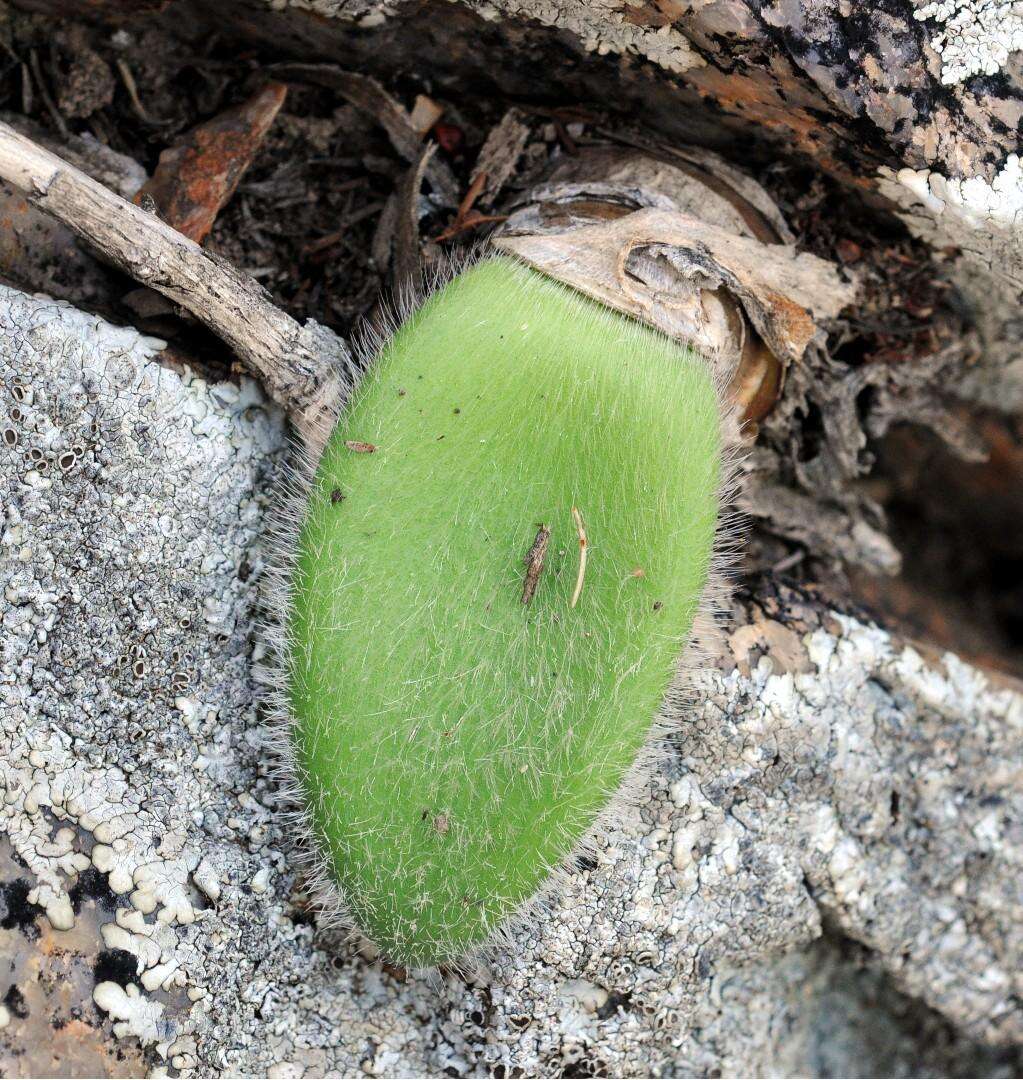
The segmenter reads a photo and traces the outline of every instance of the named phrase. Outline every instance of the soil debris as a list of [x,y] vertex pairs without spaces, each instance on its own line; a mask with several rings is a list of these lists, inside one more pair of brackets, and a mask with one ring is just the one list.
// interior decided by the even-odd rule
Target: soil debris
[[146,196],[154,199],[160,218],[199,244],[207,237],[219,212],[234,194],[243,175],[259,151],[265,136],[285,101],[287,89],[282,83],[270,83],[241,104],[225,111],[188,132],[183,139],[162,153],[153,176],[134,197],[138,206]]

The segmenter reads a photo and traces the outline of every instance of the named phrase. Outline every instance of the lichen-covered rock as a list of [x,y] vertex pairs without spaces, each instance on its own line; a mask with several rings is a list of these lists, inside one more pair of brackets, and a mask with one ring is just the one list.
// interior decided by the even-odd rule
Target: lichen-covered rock
[[162,361],[158,343],[51,301],[0,290],[0,498],[3,503],[0,638],[0,950],[15,962],[0,975],[0,1059],[5,1075],[38,1075],[58,1045],[95,1068],[112,1039],[139,1066],[191,1075],[747,1075],[857,1072],[924,1075],[964,1067],[983,1075],[1014,1075],[1019,1055],[979,1045],[1023,1043],[1023,910],[1017,884],[1023,845],[1023,695],[950,657],[928,658],[873,627],[825,611],[809,596],[761,591],[714,640],[693,707],[682,710],[672,751],[629,816],[568,879],[564,895],[484,971],[419,979],[315,934],[268,760],[250,671],[262,648],[256,628],[268,511],[285,453],[281,422],[253,384],[212,384]]

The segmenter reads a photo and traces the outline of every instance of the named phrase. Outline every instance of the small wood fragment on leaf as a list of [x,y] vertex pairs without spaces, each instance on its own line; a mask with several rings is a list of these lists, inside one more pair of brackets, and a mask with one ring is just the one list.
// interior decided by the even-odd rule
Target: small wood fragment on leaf
[[374,453],[377,449],[376,445],[368,442],[353,440],[345,440],[345,447],[349,450],[356,453]]
[[538,530],[532,545],[525,558],[526,571],[522,595],[522,603],[527,606],[533,599],[543,568],[550,539],[551,529],[543,523]]
[[581,595],[584,584],[587,560],[588,542],[584,524],[581,514],[577,507],[573,507],[572,512],[577,528],[579,543],[580,553],[576,585],[571,599],[570,608],[575,608]]

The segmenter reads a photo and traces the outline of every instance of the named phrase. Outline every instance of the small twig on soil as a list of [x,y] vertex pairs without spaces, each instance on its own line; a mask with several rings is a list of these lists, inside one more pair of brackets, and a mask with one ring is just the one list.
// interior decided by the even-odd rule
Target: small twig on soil
[[[344,70],[330,64],[316,63],[287,63],[271,65],[267,70],[275,77],[313,83],[336,90],[350,103],[375,118],[387,134],[394,148],[411,164],[418,167],[421,163],[420,154],[424,132],[417,129],[407,110],[373,78]],[[442,159],[436,158],[422,163],[434,193],[444,205],[455,206],[457,192],[457,184],[449,166]]]
[[22,107],[22,112],[27,116],[31,116],[33,107],[33,102],[32,79],[28,63],[22,62],[21,67]]
[[423,179],[429,163],[433,158],[438,145],[434,142],[423,146],[416,164],[409,168],[396,189],[398,201],[398,214],[394,239],[394,260],[395,280],[401,286],[418,281],[422,264],[418,209],[418,201]]
[[550,527],[541,524],[537,532],[533,543],[525,559],[526,571],[522,595],[522,603],[527,606],[532,600],[535,593],[544,564],[551,533]]
[[469,213],[464,219],[458,219],[450,226],[433,238],[433,243],[442,243],[484,224],[502,222],[507,220],[507,215],[484,215],[474,210]]
[[559,117],[555,116],[553,121],[558,138],[567,153],[571,156],[578,156],[579,151],[577,145],[572,138],[566,127]]
[[474,204],[484,189],[487,182],[487,172],[480,172],[475,177],[458,207],[453,223],[432,239],[434,243],[443,242],[486,222],[494,222],[507,220],[507,215],[483,215],[473,209]]
[[471,183],[457,210],[457,217],[462,220],[469,212],[486,185],[487,179],[487,173],[483,171],[477,174]]
[[[300,252],[300,258],[307,258],[335,246],[343,241],[350,232],[353,226],[366,218],[379,213],[384,209],[385,203],[380,201],[376,201],[368,204],[357,211],[346,215],[343,227],[305,245]],[[339,185],[333,190],[338,190]]]
[[48,88],[41,66],[37,50],[33,49],[29,51],[31,71],[46,109],[62,137],[66,139],[70,136],[65,120],[57,108]]
[[134,75],[125,59],[120,57],[116,61],[116,66],[129,97],[132,107],[139,119],[148,124],[153,123],[141,101]]
[[4,123],[0,123],[0,177],[22,191],[31,203],[50,214],[141,284],[155,289],[181,305],[227,343],[262,382],[268,393],[287,410],[310,450],[318,449],[334,421],[338,388],[337,369],[350,363],[345,345],[328,330],[312,322],[303,326],[275,306],[262,287],[164,222],[127,201]]
[[572,512],[577,528],[579,540],[580,554],[577,578],[575,588],[571,600],[570,607],[575,608],[580,597],[584,583],[587,561],[588,541],[582,517],[578,508],[573,507]]

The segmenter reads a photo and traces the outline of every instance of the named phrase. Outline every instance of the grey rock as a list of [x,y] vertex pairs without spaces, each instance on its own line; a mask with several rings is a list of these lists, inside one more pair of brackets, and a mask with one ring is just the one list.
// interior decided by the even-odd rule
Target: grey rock
[[[475,974],[418,976],[389,969],[367,951],[320,936],[308,908],[265,741],[251,670],[263,651],[258,626],[270,511],[287,456],[283,421],[254,383],[213,384],[162,361],[159,343],[47,299],[0,289],[0,590],[0,726],[1,830],[6,834],[0,952],[19,955],[13,1001],[34,1000],[49,956],[127,959],[128,973],[102,979],[70,1001],[53,997],[45,1010],[0,1011],[0,1057],[5,1072],[29,1076],[47,1052],[38,1027],[77,1006],[77,1035],[145,1049],[150,1070],[194,1075],[776,1075],[1014,1073],[1023,1036],[1023,903],[1018,886],[1023,844],[1023,694],[950,656],[934,658],[798,593],[740,603],[706,640],[709,651],[663,763],[592,862],[573,868],[551,908]],[[110,886],[105,905],[80,900],[87,875]]]

